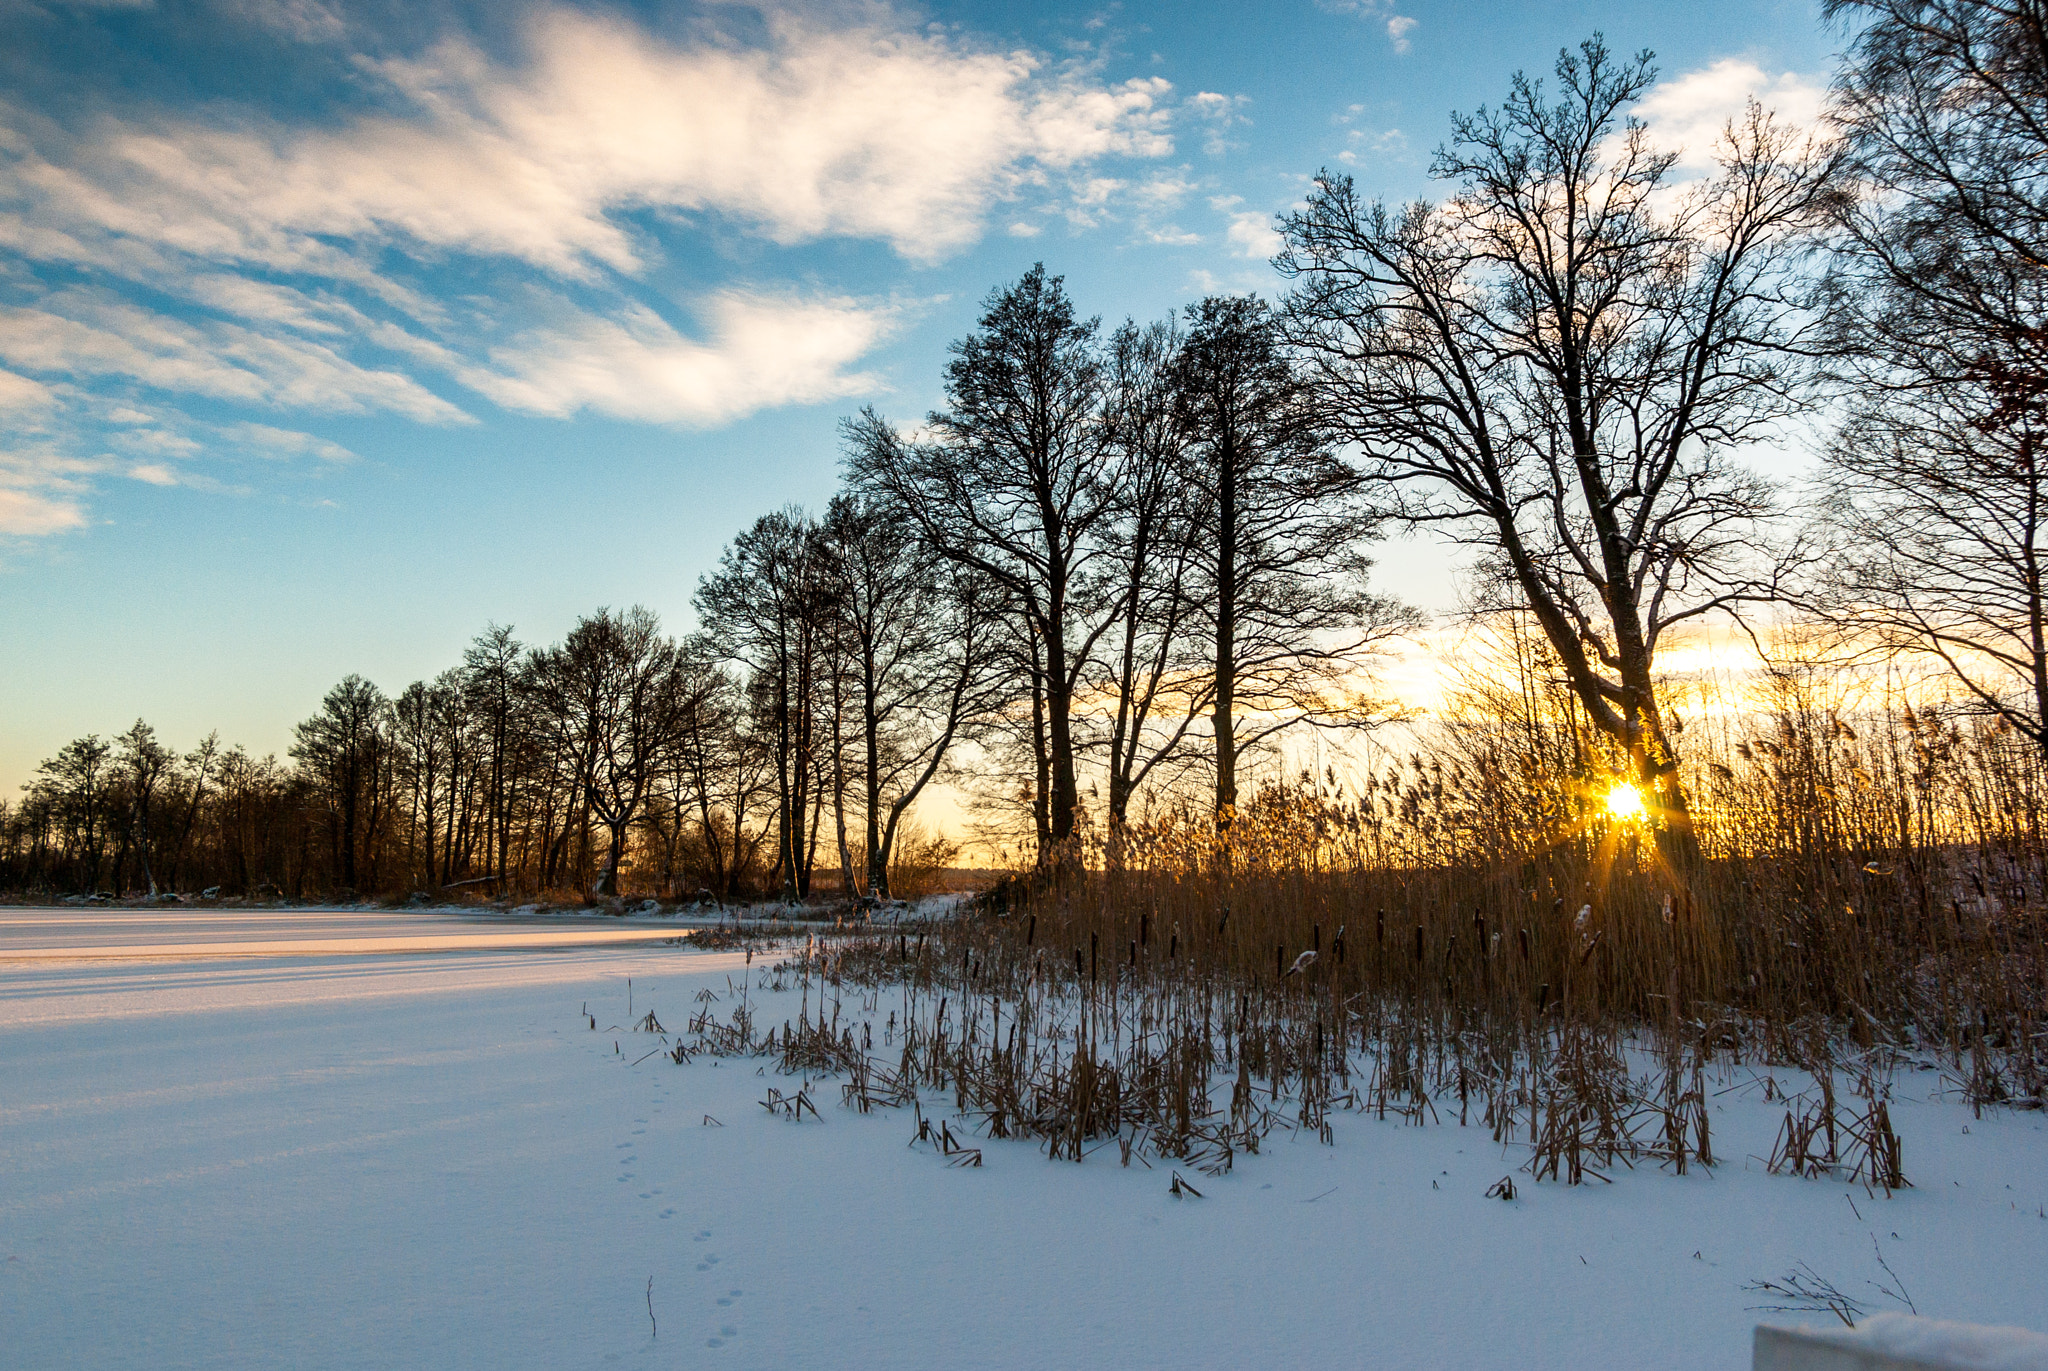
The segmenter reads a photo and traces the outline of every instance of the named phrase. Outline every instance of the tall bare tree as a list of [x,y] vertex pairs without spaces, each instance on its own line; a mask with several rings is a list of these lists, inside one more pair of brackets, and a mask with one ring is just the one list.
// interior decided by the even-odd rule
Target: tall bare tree
[[2035,0],[1831,0],[1829,15],[1858,27],[1830,109],[1844,135],[1853,192],[1837,200],[1837,254],[1830,307],[1851,412],[1827,455],[1822,523],[1835,537],[1815,598],[1858,653],[1905,654],[1937,665],[1975,708],[2008,721],[2048,755],[2048,368],[2048,10]]
[[[890,860],[905,815],[940,772],[957,740],[974,719],[998,703],[993,596],[976,573],[946,562],[921,543],[889,507],[870,497],[847,493],[834,498],[819,529],[844,674],[837,704],[856,735],[868,892],[888,896]],[[865,442],[865,419],[847,428],[852,443]]]
[[1194,590],[1199,498],[1188,478],[1188,437],[1177,379],[1182,340],[1172,319],[1144,326],[1128,321],[1109,340],[1107,417],[1122,495],[1104,539],[1116,602],[1115,623],[1104,650],[1096,693],[1108,699],[1114,711],[1109,730],[1107,823],[1112,860],[1121,853],[1131,804],[1139,789],[1164,770],[1170,776],[1186,757],[1191,728],[1213,694],[1214,676],[1202,672]]
[[1298,724],[1364,726],[1387,711],[1365,693],[1358,675],[1374,645],[1417,624],[1414,614],[1365,588],[1370,564],[1363,551],[1382,521],[1363,496],[1364,479],[1336,456],[1305,376],[1283,344],[1277,322],[1264,304],[1249,296],[1211,297],[1188,309],[1188,333],[1175,367],[1176,397],[1188,440],[1182,465],[1188,489],[1195,493],[1196,600],[1208,640],[1215,813],[1219,830],[1227,829],[1238,801],[1239,760],[1245,751]]
[[911,442],[869,413],[859,423],[860,440],[850,443],[846,468],[855,487],[891,506],[938,555],[981,574],[1002,590],[1018,619],[1017,637],[1024,644],[1044,760],[1041,862],[1075,834],[1078,811],[1076,700],[1100,637],[1114,624],[1115,597],[1104,593],[1098,573],[1104,534],[1122,498],[1106,455],[1111,436],[1103,414],[1105,378],[1097,320],[1079,320],[1060,278],[1049,276],[1041,263],[1016,282],[989,295],[975,332],[954,343],[946,374],[947,407],[928,416],[929,440]]
[[1448,202],[1395,208],[1362,201],[1348,178],[1323,174],[1304,208],[1286,217],[1279,268],[1298,283],[1287,303],[1291,335],[1311,360],[1327,418],[1360,450],[1368,471],[1400,494],[1399,512],[1411,522],[1444,526],[1481,551],[1482,567],[1508,599],[1533,611],[1591,722],[1622,749],[1665,820],[1657,834],[1666,858],[1689,861],[1696,847],[1671,735],[1658,700],[1657,651],[1673,627],[1773,595],[1781,566],[1760,564],[1753,551],[1774,508],[1773,485],[1731,459],[1736,445],[1764,437],[1801,403],[1799,354],[1815,325],[1797,295],[1799,254],[1831,187],[1830,167],[1755,106],[1725,131],[1717,173],[1692,186],[1673,185],[1674,154],[1657,149],[1628,109],[1655,80],[1648,54],[1617,61],[1596,36],[1556,61],[1557,92],[1518,74],[1502,106],[1459,117],[1431,172],[1454,188]]
[[798,509],[763,516],[725,550],[718,568],[700,581],[694,600],[704,636],[721,658],[744,665],[756,689],[765,693],[778,794],[778,869],[786,901],[808,896],[814,845],[810,836],[816,825],[820,700],[830,615],[814,520]]

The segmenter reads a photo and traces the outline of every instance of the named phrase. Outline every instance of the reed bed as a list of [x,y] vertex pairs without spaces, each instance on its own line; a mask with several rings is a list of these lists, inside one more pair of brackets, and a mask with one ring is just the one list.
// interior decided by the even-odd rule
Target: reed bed
[[1844,711],[1795,678],[1774,681],[1772,708],[1700,721],[1692,782],[1700,856],[1683,872],[1661,859],[1650,822],[1611,814],[1612,760],[1500,712],[1450,721],[1433,751],[1389,759],[1353,778],[1305,773],[1264,786],[1222,826],[1193,808],[1163,812],[1070,860],[1003,883],[965,916],[918,931],[866,932],[813,942],[770,974],[801,992],[798,1017],[765,1029],[705,1010],[691,1026],[701,1046],[771,1055],[787,1074],[840,1076],[845,1106],[913,1108],[920,1141],[954,1161],[980,1154],[921,1108],[938,1091],[985,1137],[1034,1139],[1052,1157],[1079,1160],[1099,1152],[1219,1174],[1282,1128],[1328,1138],[1340,1111],[1424,1124],[1456,1119],[1527,1147],[1530,1178],[1581,1184],[1639,1164],[1684,1170],[1717,1162],[1707,1100],[1711,1074],[1741,1064],[1796,1078],[1770,1168],[1897,1189],[1910,1181],[1888,1099],[1899,1062],[1939,1068],[1975,1107],[2041,1107],[2048,1092],[2048,941],[2039,804],[2044,768],[2010,733],[1929,707]]

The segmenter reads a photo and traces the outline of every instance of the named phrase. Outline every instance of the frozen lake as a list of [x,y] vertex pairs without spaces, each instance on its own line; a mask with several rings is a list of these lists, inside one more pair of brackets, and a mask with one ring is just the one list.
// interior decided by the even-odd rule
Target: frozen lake
[[[672,1063],[628,1023],[650,1009],[678,1028],[706,991],[724,999],[749,971],[741,956],[662,944],[676,929],[365,911],[244,914],[7,910],[0,923],[0,1358],[6,1367],[1212,1366],[1743,1367],[1759,1296],[1741,1287],[1804,1261],[1878,1310],[1876,1242],[1924,1314],[2041,1328],[2048,1305],[2048,1132],[2037,1114],[1971,1117],[1927,1074],[1902,1076],[1896,1115],[1915,1188],[1888,1200],[1855,1186],[1765,1176],[1760,1162],[1780,1114],[1734,1076],[1715,1100],[1716,1147],[1728,1160],[1709,1174],[1623,1173],[1613,1186],[1524,1185],[1512,1205],[1482,1195],[1524,1158],[1477,1127],[1414,1127],[1340,1114],[1334,1148],[1281,1136],[1192,1201],[1171,1198],[1165,1171],[1118,1167],[1113,1146],[1081,1165],[1049,1162],[1029,1143],[984,1143],[985,1167],[953,1170],[909,1140],[908,1112],[851,1113],[821,1084],[819,1123],[769,1118],[755,1061]],[[762,1020],[796,1014],[756,990]]]
[[600,916],[518,916],[439,910],[415,912],[379,910],[258,910],[0,909],[0,962],[187,957],[361,955],[377,954],[563,948],[658,943],[679,935],[673,920],[641,924]]

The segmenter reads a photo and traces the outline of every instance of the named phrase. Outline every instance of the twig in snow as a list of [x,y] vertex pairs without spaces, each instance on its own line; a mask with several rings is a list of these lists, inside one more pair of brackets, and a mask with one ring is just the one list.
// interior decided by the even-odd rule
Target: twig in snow
[[1871,1238],[1878,1263],[1893,1284],[1890,1288],[1878,1282],[1868,1282],[1875,1288],[1888,1297],[1904,1305],[1910,1313],[1917,1315],[1917,1308],[1904,1287],[1903,1283],[1884,1258],[1880,1243],[1873,1232]]
[[1833,1313],[1847,1326],[1854,1328],[1856,1317],[1866,1313],[1865,1309],[1802,1261],[1784,1276],[1775,1280],[1760,1280],[1747,1283],[1744,1288],[1777,1297],[1785,1303],[1750,1308],[1767,1312],[1817,1312],[1823,1310]]

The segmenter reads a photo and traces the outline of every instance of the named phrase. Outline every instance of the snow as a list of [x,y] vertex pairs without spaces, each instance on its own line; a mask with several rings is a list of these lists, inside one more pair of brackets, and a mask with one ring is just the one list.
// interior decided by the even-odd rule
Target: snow
[[[953,1168],[912,1138],[909,1112],[844,1110],[829,1081],[812,1088],[822,1117],[793,1124],[759,1107],[769,1087],[796,1088],[755,1060],[647,1056],[662,1040],[625,1027],[651,1008],[669,1029],[758,970],[739,953],[597,940],[634,920],[508,920],[376,911],[205,913],[208,927],[123,922],[123,911],[0,911],[0,1358],[9,1367],[478,1367],[1304,1365],[1731,1368],[1744,1365],[1762,1296],[1743,1287],[1803,1263],[1877,1310],[1875,1242],[1921,1313],[1977,1324],[2042,1325],[2048,1300],[2048,1126],[2038,1114],[1969,1114],[1930,1072],[1902,1074],[1892,1108],[1914,1189],[1886,1198],[1856,1185],[1767,1176],[1761,1163],[1783,1112],[1737,1071],[1713,1099],[1717,1167],[1706,1173],[1622,1172],[1613,1186],[1535,1185],[1485,1130],[1334,1115],[1336,1146],[1278,1134],[1225,1178],[1189,1175],[1204,1197],[1174,1198],[1169,1166],[1120,1168],[1113,1146],[1078,1164],[1048,1161],[1032,1143],[979,1140],[984,1166]],[[753,990],[759,1024],[795,1017],[797,996]],[[1510,1172],[1520,1199],[1484,1198]],[[110,953],[172,945],[147,959]],[[540,946],[520,934],[571,934]]]
[[1802,1330],[1808,1336],[1835,1347],[1955,1371],[2048,1371],[2048,1336],[2019,1328],[1982,1326],[1888,1312],[1872,1316],[1852,1328],[1817,1332]]

